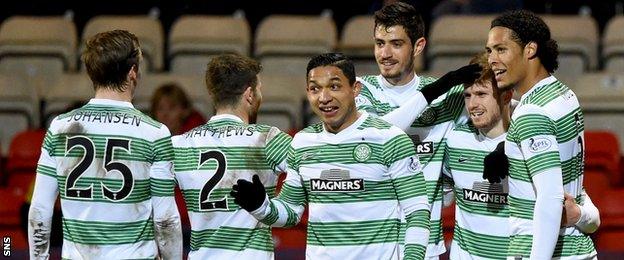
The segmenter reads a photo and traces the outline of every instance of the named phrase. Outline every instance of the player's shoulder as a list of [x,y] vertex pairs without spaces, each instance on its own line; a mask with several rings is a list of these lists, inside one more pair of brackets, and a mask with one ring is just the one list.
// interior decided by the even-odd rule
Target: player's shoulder
[[295,136],[303,134],[317,134],[322,132],[323,131],[323,127],[322,123],[319,122],[308,126],[296,133]]
[[446,134],[447,143],[450,144],[458,142],[463,142],[469,140],[473,140],[474,136],[478,134],[478,129],[473,125],[471,121],[454,125],[452,129]]
[[431,83],[436,81],[438,78],[433,76],[427,75],[419,75],[420,81],[420,85],[423,86]]
[[[394,126],[386,121],[376,116],[375,116],[367,114],[362,116],[366,116],[366,118],[358,128],[360,130],[382,130],[395,131]],[[395,128],[398,129],[400,128]]]
[[516,121],[521,118],[546,116],[544,117],[552,118],[550,111],[549,111],[543,106],[537,104],[521,102],[514,110],[512,114],[512,121]]
[[379,75],[361,75],[363,76],[356,77],[356,81],[362,83],[362,89],[364,90],[373,91],[378,90],[382,90],[382,87],[380,82]]
[[531,92],[527,96],[523,98],[520,104],[525,105],[530,104],[543,107],[547,105],[558,98],[563,97],[568,99],[575,95],[564,83],[560,81],[555,79],[554,81],[540,86],[534,87]]
[[323,126],[321,122],[307,126],[298,132],[292,137],[292,141],[291,143],[293,147],[297,147],[306,146],[315,141],[318,140],[318,135],[323,132]]
[[405,135],[406,138],[407,134],[399,128],[376,116],[370,115],[364,115],[368,117],[360,124],[357,129],[364,132],[362,134],[373,140],[378,140],[384,142],[389,140],[394,139],[399,136]]

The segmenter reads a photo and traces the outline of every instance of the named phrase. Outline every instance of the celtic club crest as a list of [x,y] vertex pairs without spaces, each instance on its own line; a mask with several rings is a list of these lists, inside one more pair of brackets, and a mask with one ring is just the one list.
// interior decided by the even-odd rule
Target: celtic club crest
[[371,149],[369,145],[365,144],[359,144],[354,148],[353,155],[354,159],[359,162],[363,162],[369,159],[371,154]]
[[429,108],[422,112],[422,113],[418,119],[421,123],[427,125],[431,124],[436,120],[437,116],[435,109]]

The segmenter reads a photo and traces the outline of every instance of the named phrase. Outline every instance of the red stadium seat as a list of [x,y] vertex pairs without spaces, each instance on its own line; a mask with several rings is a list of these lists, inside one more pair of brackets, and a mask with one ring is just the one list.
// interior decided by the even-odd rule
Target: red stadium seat
[[20,223],[20,207],[24,201],[24,195],[19,189],[15,189],[9,186],[9,187],[0,188],[0,226],[18,226]]
[[620,165],[621,156],[620,154],[618,138],[612,133],[607,131],[585,131],[585,167],[590,170],[595,169],[602,169],[608,173],[612,183],[619,184],[621,180]]
[[445,244],[449,247],[451,243],[453,235],[455,222],[455,204],[453,201],[453,204],[449,205],[449,206],[442,209],[442,221]]
[[624,235],[624,229],[620,228],[620,229],[611,228],[613,229],[606,229],[601,226],[597,239],[594,240],[597,250],[602,251],[620,252],[624,251],[624,241],[623,243]]
[[41,148],[45,135],[45,130],[28,130],[18,133],[12,140],[9,149],[6,168],[7,173],[22,172],[34,173],[36,171],[37,163],[41,153]]
[[597,197],[596,206],[600,209],[601,223],[601,229],[608,229],[617,228],[624,229],[624,203],[621,202],[624,197],[624,189],[620,188],[606,191],[601,195],[599,199]]
[[584,181],[583,186],[589,195],[595,203],[603,198],[603,193],[610,189],[610,177],[607,173],[603,171],[591,170],[586,170],[584,174]]
[[182,193],[178,186],[176,185],[174,193],[175,199],[179,213],[180,213],[181,222],[182,226],[190,227],[190,220],[185,201]]

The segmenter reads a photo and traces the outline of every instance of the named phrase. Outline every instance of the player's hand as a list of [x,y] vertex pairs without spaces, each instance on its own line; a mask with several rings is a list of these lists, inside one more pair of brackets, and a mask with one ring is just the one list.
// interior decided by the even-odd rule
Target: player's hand
[[232,190],[229,194],[234,198],[234,202],[244,209],[251,212],[257,209],[261,206],[265,199],[266,195],[265,187],[261,182],[258,175],[254,175],[252,178],[252,182],[243,179],[239,179],[235,185],[233,185]]
[[581,215],[581,211],[579,206],[576,202],[574,196],[568,193],[564,193],[564,208],[562,214],[561,227],[570,227],[575,226],[579,219]]
[[484,158],[483,179],[487,179],[491,183],[500,183],[502,179],[509,175],[509,162],[504,150],[504,141],[499,143],[494,151],[493,151]]
[[427,85],[421,89],[421,92],[429,104],[439,96],[445,93],[449,90],[454,86],[461,84],[470,84],[480,76],[482,71],[482,67],[478,64],[470,64],[453,71],[447,73],[443,76],[434,82]]

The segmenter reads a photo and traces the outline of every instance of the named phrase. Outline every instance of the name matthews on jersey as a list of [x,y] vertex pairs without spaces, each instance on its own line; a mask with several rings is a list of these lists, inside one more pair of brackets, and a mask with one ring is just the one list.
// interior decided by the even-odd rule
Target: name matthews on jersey
[[238,136],[252,136],[256,130],[256,127],[252,125],[244,126],[231,126],[231,125],[219,127],[209,127],[205,125],[194,129],[186,133],[185,138],[202,137],[209,135],[212,137],[221,138],[225,137]]

